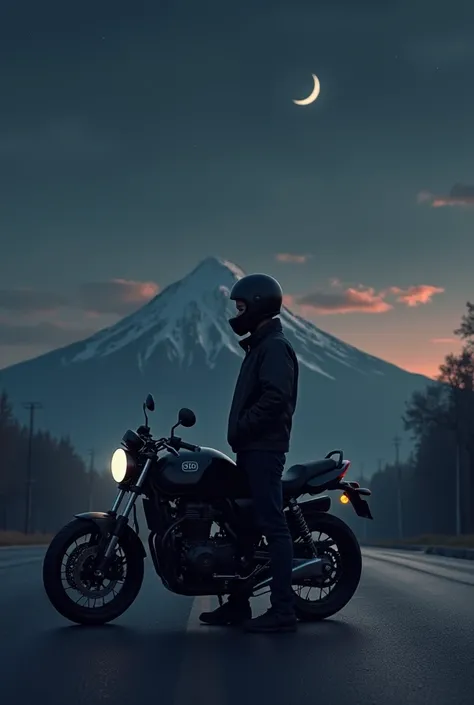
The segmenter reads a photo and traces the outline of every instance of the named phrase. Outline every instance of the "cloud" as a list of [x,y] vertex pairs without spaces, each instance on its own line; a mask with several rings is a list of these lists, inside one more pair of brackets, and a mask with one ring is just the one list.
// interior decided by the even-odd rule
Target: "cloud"
[[434,208],[444,207],[448,206],[455,207],[474,207],[474,186],[470,185],[466,185],[458,183],[454,185],[448,195],[437,195],[427,191],[422,191],[417,194],[417,202],[420,204],[427,204]]
[[16,317],[32,317],[37,319],[38,315],[53,314],[62,309],[77,310],[82,311],[88,317],[95,317],[102,314],[111,314],[123,316],[133,312],[153,298],[159,291],[159,286],[154,282],[143,282],[121,279],[114,279],[109,281],[102,282],[86,283],[79,287],[79,291],[68,295],[64,294],[23,288],[19,289],[0,290],[0,310]]
[[9,346],[17,346],[44,345],[57,346],[66,345],[88,337],[95,333],[96,329],[66,327],[62,325],[48,322],[42,322],[32,325],[21,325],[4,321],[0,323],[0,345]]
[[452,344],[458,342],[455,338],[449,337],[442,337],[440,338],[434,338],[430,340],[431,343],[436,344]]
[[311,255],[305,254],[300,255],[296,254],[286,253],[278,253],[275,257],[277,261],[283,263],[287,263],[304,264],[310,259]]
[[114,279],[110,281],[83,284],[80,288],[79,297],[81,307],[94,314],[113,314],[124,316],[132,313],[145,304],[158,294],[160,287],[154,282],[143,282],[120,279]]
[[43,313],[51,312],[68,304],[68,299],[63,295],[51,292],[28,289],[22,289],[0,290],[0,309],[18,314]]
[[50,292],[25,289],[0,290],[0,344],[5,350],[15,348],[34,349],[36,355],[47,349],[53,349],[86,339],[105,327],[112,325],[120,318],[134,311],[146,303],[158,293],[159,287],[156,283],[115,279],[110,281],[83,284],[77,291],[67,295]]
[[443,288],[430,285],[418,285],[405,288],[391,287],[377,292],[373,287],[361,285],[344,288],[339,280],[333,278],[330,282],[332,289],[340,289],[336,291],[317,290],[304,295],[294,296],[288,295],[284,297],[284,304],[290,308],[295,307],[300,309],[303,315],[327,315],[357,313],[365,313],[376,314],[385,313],[393,309],[394,305],[389,299],[394,296],[395,302],[411,308],[430,303],[434,295],[445,292]]
[[443,288],[430,285],[416,285],[404,289],[397,287],[391,287],[389,291],[396,296],[397,302],[402,303],[409,307],[415,307],[424,304],[430,303],[434,295],[444,293],[445,289]]
[[351,288],[338,292],[331,292],[317,291],[295,298],[294,302],[303,309],[310,309],[311,312],[324,315],[333,314],[344,314],[357,312],[362,313],[385,313],[394,307],[383,299],[382,294],[377,294],[373,288],[366,288],[362,287],[359,289]]

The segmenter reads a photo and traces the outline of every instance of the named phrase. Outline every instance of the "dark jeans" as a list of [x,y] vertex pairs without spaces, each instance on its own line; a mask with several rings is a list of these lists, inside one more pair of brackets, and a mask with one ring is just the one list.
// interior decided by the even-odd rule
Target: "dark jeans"
[[271,571],[273,579],[271,585],[271,604],[275,611],[282,613],[294,612],[294,595],[291,585],[291,574],[293,563],[293,547],[292,540],[283,511],[282,483],[281,479],[285,461],[285,453],[254,450],[237,453],[237,466],[248,475],[253,501],[255,517],[258,527],[266,538],[269,547]]

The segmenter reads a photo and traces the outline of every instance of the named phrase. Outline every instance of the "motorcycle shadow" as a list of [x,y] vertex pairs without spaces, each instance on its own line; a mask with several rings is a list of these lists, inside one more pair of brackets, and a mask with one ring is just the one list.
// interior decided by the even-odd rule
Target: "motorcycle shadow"
[[[62,678],[73,687],[79,687],[80,674],[87,674],[88,681],[94,684],[101,683],[104,679],[119,692],[122,688],[126,689],[139,678],[143,689],[159,681],[164,692],[171,693],[176,686],[192,690],[198,682],[220,683],[220,690],[228,690],[230,683],[240,683],[241,673],[254,672],[258,663],[263,683],[279,682],[283,674],[292,681],[302,673],[312,677],[316,665],[318,672],[331,672],[336,664],[351,662],[355,654],[364,650],[370,638],[363,629],[341,618],[310,624],[300,624],[297,633],[281,634],[248,634],[237,628],[222,628],[197,625],[186,629],[181,625],[161,627],[158,622],[145,628],[116,624],[95,627],[63,626],[43,634],[36,643],[31,643],[33,669],[37,674],[31,673],[32,683],[43,678],[45,664],[54,663]],[[225,699],[216,696],[219,703],[224,703]]]
[[148,652],[166,644],[167,651],[180,650],[184,647],[198,650],[204,647],[208,650],[215,646],[220,649],[224,637],[227,644],[238,641],[238,648],[242,649],[242,640],[249,648],[254,641],[273,640],[278,643],[311,640],[313,650],[319,643],[325,648],[337,649],[339,644],[354,645],[367,637],[360,627],[342,619],[328,619],[320,622],[310,623],[299,623],[297,632],[277,634],[248,634],[238,627],[215,627],[198,623],[187,629],[178,624],[175,629],[162,629],[159,625],[146,629],[118,624],[111,624],[96,626],[67,625],[50,632],[46,640],[53,649],[80,649],[87,647],[89,654],[91,649],[100,651],[113,645],[114,650],[130,651],[136,657],[139,652]]
[[[288,634],[247,634],[238,628],[223,628],[177,623],[175,628],[170,622],[160,625],[159,621],[145,626],[115,624],[93,627],[65,625],[42,633],[28,643],[30,652],[23,657],[30,664],[27,680],[21,676],[24,665],[14,674],[20,690],[29,698],[33,687],[41,695],[40,699],[55,705],[60,701],[51,698],[51,679],[54,673],[54,691],[91,692],[105,691],[112,702],[141,702],[147,693],[154,693],[158,683],[164,702],[177,704],[207,702],[221,705],[237,702],[255,702],[255,692],[260,693],[258,702],[268,702],[269,688],[276,698],[280,690],[289,693],[284,702],[292,702],[290,690],[299,687],[302,680],[313,688],[315,674],[331,673],[343,663],[350,663],[369,638],[364,629],[344,619],[331,619],[319,623],[301,624],[297,632]],[[258,679],[245,679],[242,674],[255,674],[258,669]],[[208,691],[212,684],[213,694]]]

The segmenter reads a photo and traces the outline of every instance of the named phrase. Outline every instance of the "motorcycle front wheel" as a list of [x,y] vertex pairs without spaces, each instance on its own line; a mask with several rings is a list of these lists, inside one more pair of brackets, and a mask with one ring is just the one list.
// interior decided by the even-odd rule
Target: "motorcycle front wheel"
[[[320,512],[308,520],[308,526],[313,535],[313,542],[318,556],[324,560],[327,566],[327,573],[311,585],[298,587],[294,586],[295,596],[295,610],[299,620],[306,622],[323,620],[339,612],[351,599],[356,591],[360,581],[362,566],[362,559],[360,547],[356,537],[348,525],[334,515]],[[297,542],[294,546],[295,557],[313,557],[305,545]]]
[[132,549],[134,545],[126,541],[119,541],[112,561],[103,580],[97,581],[94,576],[94,567],[101,537],[100,531],[94,523],[79,519],[75,519],[64,527],[54,538],[48,548],[43,564],[43,582],[46,593],[51,603],[62,616],[73,622],[84,625],[98,625],[107,623],[115,619],[125,612],[135,600],[140,590],[144,575],[144,557]]

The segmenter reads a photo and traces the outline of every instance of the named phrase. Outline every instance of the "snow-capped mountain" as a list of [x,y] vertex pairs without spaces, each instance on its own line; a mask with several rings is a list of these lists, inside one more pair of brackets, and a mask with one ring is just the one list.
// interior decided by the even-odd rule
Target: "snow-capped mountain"
[[[239,267],[228,261],[210,257],[204,260],[184,279],[171,285],[138,311],[123,319],[115,325],[98,333],[84,342],[81,349],[70,357],[66,352],[62,359],[63,364],[72,364],[109,356],[134,343],[140,341],[136,364],[142,372],[152,360],[155,352],[160,345],[165,345],[168,359],[181,365],[192,365],[197,347],[204,356],[207,366],[214,368],[220,352],[225,349],[242,357],[242,350],[228,323],[228,319],[235,314],[234,305],[229,299],[229,294],[235,282],[245,274]],[[386,364],[321,331],[313,324],[284,308],[281,317],[286,334],[294,346],[301,363],[318,374],[334,379],[330,371],[334,363],[343,365],[362,373],[383,374],[381,367]]]
[[[85,340],[0,371],[0,387],[6,388],[15,402],[35,398],[43,402],[41,425],[56,434],[70,434],[81,451],[91,447],[107,452],[116,445],[125,429],[141,422],[140,405],[148,391],[155,395],[157,410],[151,420],[157,434],[164,435],[181,405],[195,409],[198,420],[196,427],[186,432],[186,437],[202,444],[215,445],[225,450],[225,425],[234,383],[243,353],[227,319],[234,314],[233,302],[229,301],[230,288],[245,273],[230,262],[210,257],[204,260],[187,276],[168,287],[136,312]],[[392,436],[400,430],[400,419],[405,402],[413,391],[424,386],[428,381],[360,351],[321,331],[314,325],[284,307],[281,318],[285,332],[295,349],[301,365],[301,383],[290,460],[312,459],[335,447],[343,447],[350,458],[364,464],[365,474],[372,474],[377,458],[389,458]]]
[[87,341],[80,352],[67,360],[70,364],[113,354],[136,341],[140,341],[140,349],[137,356],[137,365],[141,371],[149,364],[159,346],[165,344],[169,360],[188,365],[192,363],[196,345],[200,348],[209,367],[213,367],[222,348],[238,354],[242,352],[237,339],[227,323],[230,312],[228,294],[235,282],[245,274],[232,263],[209,257],[201,262],[188,276],[168,287],[138,311],[122,320],[112,327],[98,333]]

